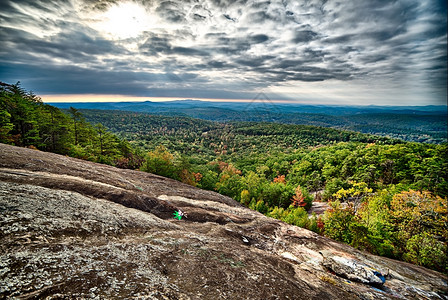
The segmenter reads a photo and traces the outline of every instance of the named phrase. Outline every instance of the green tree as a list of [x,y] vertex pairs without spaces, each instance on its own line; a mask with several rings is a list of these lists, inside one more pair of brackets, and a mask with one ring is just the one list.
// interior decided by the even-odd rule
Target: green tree
[[9,133],[14,127],[14,124],[10,122],[11,120],[11,114],[4,108],[0,108],[0,142],[4,143],[8,143],[12,141],[11,136]]
[[39,148],[49,151],[59,153],[67,153],[69,147],[70,139],[69,131],[68,129],[69,125],[68,120],[66,115],[61,112],[58,108],[48,105],[42,105],[40,109],[39,115],[41,116],[38,126],[39,130],[40,138]]
[[307,228],[310,222],[309,219],[308,215],[306,211],[303,207],[291,207],[286,211],[288,212],[284,218],[283,219],[284,222],[294,225],[305,228]]
[[276,206],[286,208],[291,204],[291,199],[294,194],[294,190],[293,186],[281,183],[277,183],[271,182],[272,183],[267,183],[263,185],[261,194],[261,198],[268,206],[272,207]]
[[331,209],[326,211],[324,214],[324,231],[325,235],[333,239],[344,242],[344,243],[351,244],[353,239],[353,233],[351,229],[351,225],[356,222],[355,219],[355,213],[352,206],[348,205],[344,209],[339,201],[335,201],[330,203]]
[[220,176],[219,182],[216,184],[217,190],[220,194],[226,195],[233,198],[238,201],[240,201],[241,192],[244,188],[244,184],[240,175],[235,173],[223,172]]
[[99,162],[105,163],[112,164],[113,159],[119,156],[119,151],[118,147],[119,143],[119,139],[114,135],[108,131],[106,127],[100,123],[95,125],[96,139],[96,151],[99,158]]
[[155,174],[171,178],[176,177],[176,168],[175,164],[174,157],[164,146],[160,145],[153,151],[148,152],[146,159],[142,166],[141,170]]
[[203,189],[210,190],[214,190],[216,189],[216,185],[219,180],[218,173],[212,170],[211,170],[204,165],[200,165],[202,166],[196,166],[195,165],[194,170],[202,175],[202,177],[197,186]]
[[255,197],[253,198],[259,199],[263,184],[267,183],[266,179],[261,177],[256,173],[252,171],[248,171],[242,179],[242,181],[249,194],[250,197]]
[[409,262],[445,272],[448,271],[448,256],[447,254],[448,250],[447,243],[439,240],[432,234],[428,232],[423,232],[412,236],[406,242],[406,252],[404,255],[404,259]]
[[73,122],[74,138],[74,144],[77,145],[78,145],[79,141],[79,137],[81,128],[80,128],[85,121],[85,120],[81,113],[78,109],[71,107],[70,106],[69,111]]

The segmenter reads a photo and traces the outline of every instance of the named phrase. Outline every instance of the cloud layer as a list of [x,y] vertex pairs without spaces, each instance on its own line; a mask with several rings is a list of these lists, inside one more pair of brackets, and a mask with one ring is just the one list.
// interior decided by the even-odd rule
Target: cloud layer
[[262,90],[274,99],[288,99],[321,103],[384,104],[420,105],[425,104],[446,104],[447,57],[446,4],[445,0],[349,1],[315,0],[298,1],[278,0],[269,1],[227,0],[118,1],[70,0],[0,1],[0,80],[11,82],[19,81],[39,94],[117,94],[153,97],[250,99]]

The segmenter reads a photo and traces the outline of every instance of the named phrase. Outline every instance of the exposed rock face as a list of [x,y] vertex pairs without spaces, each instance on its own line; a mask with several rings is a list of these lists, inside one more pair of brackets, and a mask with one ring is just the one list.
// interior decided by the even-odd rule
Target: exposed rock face
[[[151,174],[120,169],[48,153],[0,144],[0,248],[0,297],[24,299],[37,298],[81,298],[198,299],[447,299],[448,288],[446,275],[417,266],[368,254],[294,226],[269,218],[241,206],[230,198]],[[172,218],[176,209],[184,212],[188,215],[180,220]],[[385,275],[385,284],[375,272]]]
[[336,256],[324,257],[323,265],[328,269],[332,271],[338,275],[345,278],[355,281],[376,286],[383,285],[385,281],[384,275],[368,266],[353,259],[343,257],[334,255]]

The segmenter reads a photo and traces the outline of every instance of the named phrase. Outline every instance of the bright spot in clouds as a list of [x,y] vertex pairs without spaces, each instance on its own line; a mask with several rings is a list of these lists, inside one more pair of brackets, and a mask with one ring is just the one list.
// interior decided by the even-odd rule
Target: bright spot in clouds
[[98,14],[90,25],[90,26],[104,35],[113,39],[125,39],[138,37],[146,29],[150,26],[150,20],[144,7],[134,2],[122,2],[120,3],[114,4],[107,10]]

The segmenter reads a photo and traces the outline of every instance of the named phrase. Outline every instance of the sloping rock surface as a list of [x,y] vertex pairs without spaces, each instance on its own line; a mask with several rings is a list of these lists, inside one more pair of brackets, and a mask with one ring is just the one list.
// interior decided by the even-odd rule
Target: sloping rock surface
[[[417,266],[364,253],[311,232],[267,217],[243,207],[231,199],[213,192],[205,191],[162,177],[137,171],[124,170],[49,153],[0,144],[0,298],[13,299],[61,299],[65,298],[102,299],[132,298],[139,299],[448,299],[447,277],[442,274]],[[173,218],[173,213],[178,210],[185,212],[188,216],[178,220]],[[386,280],[384,284],[375,274],[381,274]]]

